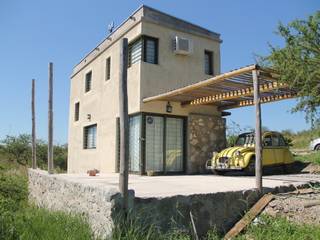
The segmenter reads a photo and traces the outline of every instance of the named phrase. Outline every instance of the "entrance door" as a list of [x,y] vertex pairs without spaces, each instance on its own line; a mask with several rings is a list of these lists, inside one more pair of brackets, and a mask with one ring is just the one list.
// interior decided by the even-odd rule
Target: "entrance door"
[[145,153],[146,167],[145,165],[146,171],[150,171],[161,172],[163,171],[164,155],[163,153],[164,149],[164,131],[163,133],[164,125],[164,121],[163,117],[155,116],[148,116],[147,114],[146,119],[146,140],[145,138],[146,143],[145,147],[146,151]]
[[183,119],[181,118],[168,117],[147,115],[146,118],[146,127],[145,150],[145,161],[146,165],[145,170],[147,171],[164,172],[179,172],[183,171]]
[[130,172],[139,172],[140,170],[140,143],[141,135],[140,137],[141,129],[141,117],[142,116],[138,115],[129,118],[129,168]]
[[168,118],[170,117],[166,118],[166,165],[165,163],[166,169],[164,169],[168,172],[179,172],[183,171],[183,119],[179,118]]

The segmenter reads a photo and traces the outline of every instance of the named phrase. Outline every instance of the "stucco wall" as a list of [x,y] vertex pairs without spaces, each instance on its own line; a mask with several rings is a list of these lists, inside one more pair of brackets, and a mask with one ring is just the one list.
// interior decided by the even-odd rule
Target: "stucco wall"
[[226,145],[226,119],[222,118],[219,116],[208,115],[198,114],[190,114],[188,118],[188,151],[187,172],[190,173],[205,173],[205,165],[206,161],[212,157],[212,152],[217,152],[223,149]]
[[[116,128],[116,117],[118,116],[119,96],[118,92],[119,80],[119,64],[120,42],[118,41],[77,74],[71,80],[69,122],[69,136],[68,141],[69,145],[68,160],[68,172],[72,173],[81,172],[85,172],[89,169],[96,168],[103,172],[115,172]],[[128,101],[129,113],[133,113],[139,111],[140,107],[140,90],[139,86],[140,66],[139,62],[128,69]],[[97,145],[96,149],[83,149],[83,128],[92,124],[97,124]],[[85,94],[85,74],[92,70],[92,90]],[[141,29],[141,24],[138,24],[125,35],[130,40],[140,35]],[[105,62],[108,57],[111,57],[111,78],[105,81]],[[74,104],[80,101],[80,118],[78,122],[74,121]],[[87,120],[87,114],[91,114],[91,120]]]
[[[128,106],[129,114],[140,112],[165,113],[166,102],[142,103],[143,98],[203,80],[212,77],[204,74],[204,50],[210,50],[214,52],[214,74],[220,74],[220,42],[215,34],[195,26],[148,8],[139,10],[111,35],[109,40],[105,40],[75,67],[71,79],[69,116],[68,157],[68,173],[83,173],[90,169],[96,168],[103,172],[116,172],[116,121],[119,105],[118,98],[120,50],[120,39],[126,37],[130,42],[139,36],[143,34],[159,38],[159,64],[150,64],[142,61],[134,64],[128,69]],[[183,56],[175,55],[172,50],[172,40],[176,35],[192,39],[194,44],[194,52],[189,56]],[[213,106],[183,107],[179,103],[173,102],[173,115],[187,116],[191,113],[212,114],[218,114],[217,108]],[[83,149],[83,131],[84,127],[93,124],[97,124],[97,149]],[[85,74],[92,70],[92,90],[85,94]],[[105,81],[105,60],[111,56],[111,80]],[[76,102],[80,102],[80,121],[74,122],[74,107]],[[157,21],[166,21],[161,24],[157,24]],[[89,113],[92,119],[86,118]],[[179,24],[180,30],[176,29]]]

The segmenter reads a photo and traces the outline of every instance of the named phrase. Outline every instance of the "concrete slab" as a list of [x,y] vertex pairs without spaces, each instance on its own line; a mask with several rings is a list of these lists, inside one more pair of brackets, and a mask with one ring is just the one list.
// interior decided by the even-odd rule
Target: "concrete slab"
[[[206,175],[190,175],[168,176],[155,176],[151,177],[147,176],[129,175],[129,189],[133,189],[135,192],[135,196],[140,198],[165,197],[180,195],[186,195],[216,193],[220,192],[239,191],[251,189],[255,187],[255,180],[254,176],[228,176]],[[115,173],[113,174],[103,174],[93,177],[91,177],[85,174],[56,174],[55,177],[89,186],[107,188],[118,188],[119,175]],[[292,174],[288,175],[271,175],[263,177],[263,186],[266,188],[272,188],[292,185],[297,186],[313,182],[320,182],[320,175],[310,174]]]

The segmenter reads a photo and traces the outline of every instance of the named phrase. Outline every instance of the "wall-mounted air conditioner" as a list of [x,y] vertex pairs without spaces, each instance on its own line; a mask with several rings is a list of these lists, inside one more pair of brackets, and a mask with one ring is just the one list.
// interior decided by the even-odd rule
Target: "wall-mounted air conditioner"
[[173,50],[175,54],[189,55],[192,54],[193,50],[193,41],[190,39],[183,38],[181,37],[175,36],[173,43]]

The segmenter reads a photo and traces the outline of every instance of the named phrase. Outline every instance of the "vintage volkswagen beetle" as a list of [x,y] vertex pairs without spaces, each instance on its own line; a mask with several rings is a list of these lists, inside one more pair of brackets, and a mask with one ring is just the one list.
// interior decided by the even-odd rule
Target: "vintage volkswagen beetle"
[[[251,174],[255,172],[255,139],[254,132],[247,132],[239,135],[235,143],[235,146],[227,148],[223,150],[219,153],[213,153],[212,159],[208,160],[206,164],[206,168],[211,170],[217,174],[222,174],[227,171],[234,170],[242,170],[246,172]],[[262,163],[263,167],[281,165],[285,166],[293,162],[293,157],[285,140],[283,136],[277,132],[269,131],[263,133],[262,141],[263,145],[262,156]]]

